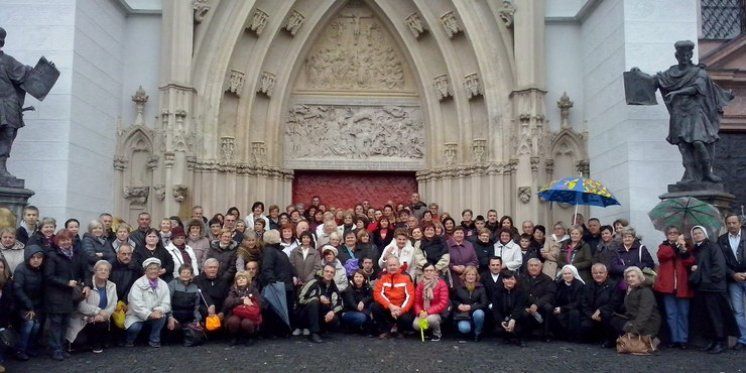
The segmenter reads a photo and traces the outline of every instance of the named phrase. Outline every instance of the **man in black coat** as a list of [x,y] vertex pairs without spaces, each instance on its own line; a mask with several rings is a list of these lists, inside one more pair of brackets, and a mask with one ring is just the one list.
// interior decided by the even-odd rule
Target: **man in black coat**
[[[287,303],[288,313],[292,318],[294,313],[295,291],[296,272],[294,267],[290,262],[288,257],[282,250],[280,243],[279,231],[271,230],[264,233],[264,240],[266,244],[263,250],[263,256],[261,266],[260,282],[263,288],[275,283],[280,282],[284,284]],[[275,313],[268,313],[270,317],[269,323],[277,323],[275,330],[284,334],[284,327],[274,319]]]
[[116,286],[118,299],[126,302],[131,287],[136,280],[143,275],[141,266],[139,266],[134,262],[133,257],[134,248],[127,243],[123,243],[118,249],[116,255],[116,259],[112,266],[110,279]]
[[138,216],[138,225],[137,230],[133,231],[130,235],[130,237],[136,245],[136,247],[140,247],[145,246],[145,236],[146,232],[150,229],[151,219],[151,215],[147,212],[141,212]]
[[726,277],[728,284],[727,286],[731,304],[741,335],[733,349],[740,350],[746,348],[746,310],[744,304],[746,300],[746,236],[741,228],[743,223],[738,215],[730,214],[725,218],[727,232],[719,237],[717,243],[724,255],[726,263]]
[[581,302],[581,335],[590,340],[594,340],[603,339],[602,347],[607,348],[615,346],[616,334],[610,323],[613,313],[619,310],[622,306],[624,298],[624,293],[618,289],[617,283],[609,278],[606,266],[602,263],[597,263],[592,266],[591,270],[593,281],[586,284]]
[[527,273],[520,277],[519,284],[526,290],[528,299],[528,306],[526,310],[527,315],[525,325],[526,330],[537,329],[541,328],[544,339],[548,341],[550,337],[549,317],[553,310],[554,301],[556,290],[556,284],[552,278],[542,272],[542,264],[539,259],[533,258],[527,262]]

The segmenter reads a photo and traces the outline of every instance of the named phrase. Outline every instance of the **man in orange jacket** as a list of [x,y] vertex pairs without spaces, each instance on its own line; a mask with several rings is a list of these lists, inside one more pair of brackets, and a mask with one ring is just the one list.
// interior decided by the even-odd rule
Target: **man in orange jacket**
[[402,329],[407,327],[411,327],[413,320],[413,316],[411,312],[415,298],[415,289],[411,278],[406,273],[400,273],[400,263],[398,258],[392,256],[386,259],[386,268],[387,272],[381,275],[380,279],[376,282],[373,296],[375,301],[371,308],[371,312],[379,328],[380,333],[379,338],[384,339],[388,338]]

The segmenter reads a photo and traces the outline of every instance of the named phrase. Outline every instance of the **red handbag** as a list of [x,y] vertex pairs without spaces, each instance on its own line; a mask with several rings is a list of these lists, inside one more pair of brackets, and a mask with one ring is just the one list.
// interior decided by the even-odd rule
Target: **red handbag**
[[259,303],[254,297],[250,297],[253,303],[251,306],[245,304],[241,304],[233,308],[232,314],[242,319],[248,319],[252,321],[256,324],[260,324],[262,321],[261,308]]

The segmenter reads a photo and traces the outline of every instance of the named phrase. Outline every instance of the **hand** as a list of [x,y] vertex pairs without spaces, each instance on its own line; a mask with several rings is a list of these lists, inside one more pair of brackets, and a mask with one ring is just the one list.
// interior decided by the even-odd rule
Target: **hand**
[[427,311],[423,310],[422,310],[419,315],[420,318],[426,318],[428,315]]
[[692,273],[693,272],[696,271],[698,267],[697,265],[693,265],[691,268]]
[[208,307],[207,310],[209,316],[214,316],[215,314],[215,307],[216,306],[212,305]]
[[363,301],[359,302],[357,306],[357,310],[361,312],[364,310],[365,306],[363,302],[361,302]]
[[95,256],[99,258],[103,257],[103,253],[95,253]]
[[507,324],[507,331],[512,333],[514,331],[515,327],[515,323],[516,323],[515,319],[510,319],[508,323]]
[[95,316],[94,316],[92,320],[92,321],[98,323],[103,322],[107,319],[105,317],[100,314],[99,314]]
[[87,286],[85,286],[82,291],[82,294],[83,298],[87,298],[90,293],[91,289]]
[[68,280],[68,287],[69,287],[73,288],[77,286],[78,282],[74,280],[70,280],[69,282]]
[[159,277],[160,276],[166,273],[166,269],[165,268],[161,268],[163,269],[160,269],[158,273],[159,273]]
[[249,297],[244,297],[243,300],[243,304],[248,306],[252,306],[253,304],[253,303]]
[[538,312],[538,306],[536,304],[532,304],[529,308],[529,313],[534,314],[537,312]]
[[328,323],[332,321],[335,315],[333,311],[330,311],[326,313],[324,319],[325,322]]
[[322,294],[319,298],[320,303],[326,305],[330,304],[330,302],[329,298],[323,295]]
[[458,265],[453,267],[455,272],[460,273],[461,273],[465,270],[465,266],[461,265]]
[[504,321],[501,324],[501,326],[504,330],[509,331],[508,329],[509,327],[509,323]]
[[297,277],[293,277],[293,282],[295,286],[298,286],[300,283],[299,279]]
[[559,315],[561,312],[561,308],[559,307],[555,307],[553,311],[553,312],[555,315]]
[[218,318],[222,321],[224,318],[224,313],[222,312],[218,313],[217,314]]
[[600,310],[596,310],[592,316],[591,315],[592,320],[597,321],[597,322],[601,321],[601,317]]
[[149,315],[149,319],[151,319],[155,320],[160,319],[163,317],[163,313],[159,310],[156,310],[150,313],[152,314]]
[[675,96],[680,94],[682,93],[678,90],[675,90],[670,92],[665,95],[665,98],[673,99]]
[[174,318],[169,318],[168,323],[168,330],[175,330],[178,323]]
[[24,316],[25,319],[31,321],[29,320],[33,320],[35,317],[36,316],[34,311],[32,310],[27,312],[26,312]]

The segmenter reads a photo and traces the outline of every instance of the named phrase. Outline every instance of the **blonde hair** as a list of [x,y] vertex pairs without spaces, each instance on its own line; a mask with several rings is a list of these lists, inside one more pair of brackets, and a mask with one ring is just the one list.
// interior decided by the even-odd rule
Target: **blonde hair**
[[476,267],[471,265],[468,265],[464,270],[460,276],[461,280],[465,282],[467,274],[472,273],[474,273],[476,276],[475,282],[479,282],[480,280],[480,276],[478,271]]

